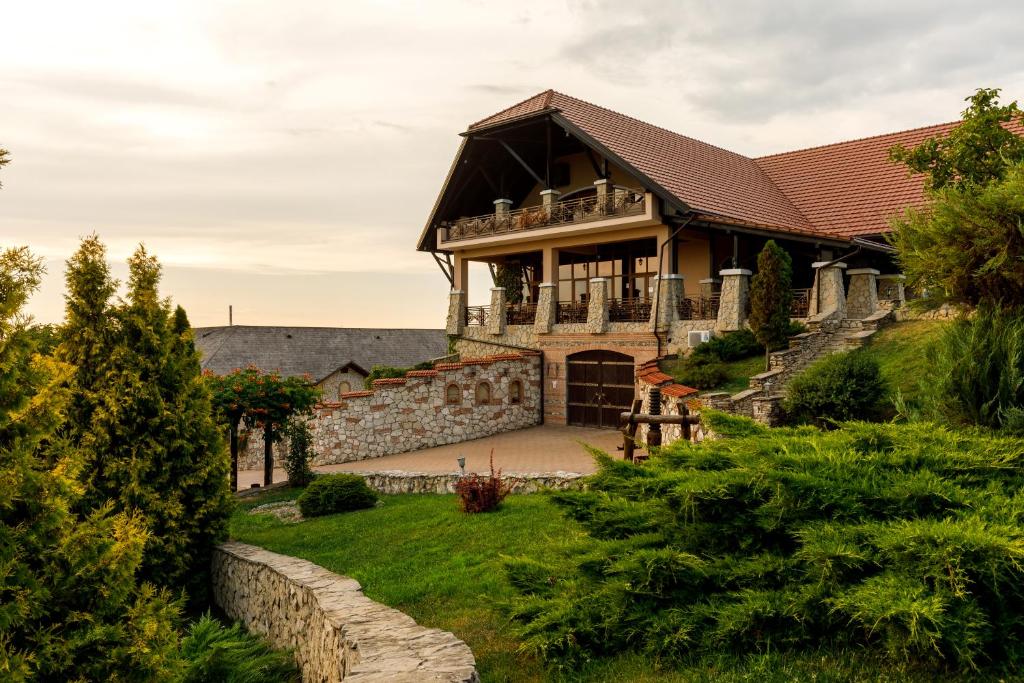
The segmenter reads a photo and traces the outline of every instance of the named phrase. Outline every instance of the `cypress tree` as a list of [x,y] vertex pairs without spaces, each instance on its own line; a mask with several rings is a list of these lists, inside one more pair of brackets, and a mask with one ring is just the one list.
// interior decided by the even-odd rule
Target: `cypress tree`
[[179,670],[175,625],[179,612],[166,593],[135,581],[148,535],[142,519],[132,514],[112,514],[108,505],[83,514],[77,513],[81,487],[76,478],[81,468],[81,456],[58,432],[70,408],[72,367],[38,353],[22,308],[29,294],[38,287],[41,263],[22,248],[0,253],[0,676],[6,681],[66,681],[70,680],[135,681],[173,680]]
[[86,350],[95,358],[95,367],[78,373],[73,387],[85,420],[76,426],[75,438],[87,451],[84,506],[94,509],[110,499],[117,510],[141,513],[150,531],[141,574],[160,586],[186,589],[194,602],[199,605],[207,595],[209,558],[214,545],[225,537],[230,504],[226,450],[212,417],[209,393],[201,379],[200,365],[184,310],[172,311],[169,300],[159,298],[160,265],[141,246],[130,259],[126,298],[112,305],[108,302],[104,319],[79,317],[72,321],[71,306],[99,311],[108,280],[90,275],[100,271],[95,261],[101,252],[93,243],[85,244],[68,265],[68,280],[88,284],[76,290],[84,300],[69,292],[69,314],[63,351],[69,359],[82,352],[68,347],[73,339],[96,340],[94,348]]
[[792,266],[791,257],[772,240],[768,240],[758,257],[758,272],[752,277],[750,288],[751,312],[748,322],[759,343],[765,347],[765,370],[769,370],[769,355],[772,346],[782,343],[786,340],[790,324]]

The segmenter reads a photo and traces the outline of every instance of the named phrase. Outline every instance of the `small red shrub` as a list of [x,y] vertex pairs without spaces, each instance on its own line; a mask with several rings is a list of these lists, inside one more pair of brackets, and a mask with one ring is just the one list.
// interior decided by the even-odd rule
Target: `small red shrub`
[[493,464],[493,448],[490,455],[490,474],[487,478],[474,473],[461,477],[456,484],[456,490],[463,511],[469,513],[487,512],[496,509],[509,493],[509,487],[502,482],[500,469],[496,473]]

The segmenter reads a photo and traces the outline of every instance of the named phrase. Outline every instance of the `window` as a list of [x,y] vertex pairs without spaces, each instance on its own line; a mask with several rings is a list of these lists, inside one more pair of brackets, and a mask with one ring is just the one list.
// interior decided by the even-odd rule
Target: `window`
[[462,397],[462,392],[460,387],[456,384],[449,384],[446,389],[446,403],[450,405],[456,405],[461,403]]
[[350,382],[346,381],[342,381],[339,384],[338,391],[339,399],[342,394],[352,391]]
[[515,380],[510,383],[509,394],[510,402],[513,404],[520,404],[522,401],[522,384],[520,380]]
[[476,386],[475,397],[475,401],[477,405],[488,405],[491,401],[491,390],[490,385],[486,382],[481,382]]

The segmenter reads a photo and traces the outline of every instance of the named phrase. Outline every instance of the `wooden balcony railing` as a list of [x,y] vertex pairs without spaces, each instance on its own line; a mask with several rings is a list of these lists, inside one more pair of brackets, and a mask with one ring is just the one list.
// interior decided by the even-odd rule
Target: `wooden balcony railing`
[[680,299],[678,313],[680,319],[685,320],[710,320],[717,319],[720,301],[720,294],[714,294],[709,296],[704,296],[684,297]]
[[796,318],[807,318],[809,311],[809,305],[811,289],[793,289],[790,312],[790,316]]
[[443,241],[447,242],[483,236],[511,233],[557,225],[594,221],[606,218],[645,214],[646,208],[646,193],[642,190],[627,190],[617,189],[602,200],[592,196],[558,202],[550,208],[540,206],[528,207],[501,214],[490,214],[456,220],[447,224],[447,236]]
[[589,306],[586,302],[558,302],[557,307],[556,322],[560,324],[571,323],[587,323]]
[[608,302],[610,322],[646,322],[650,319],[652,304],[651,298],[619,298],[617,299],[610,299]]

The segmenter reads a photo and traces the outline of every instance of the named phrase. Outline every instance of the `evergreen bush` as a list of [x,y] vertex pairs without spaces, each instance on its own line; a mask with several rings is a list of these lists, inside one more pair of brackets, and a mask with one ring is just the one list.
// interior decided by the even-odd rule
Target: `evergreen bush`
[[191,624],[181,643],[181,651],[186,664],[181,683],[299,683],[301,676],[291,653],[273,649],[262,639],[249,633],[236,623],[226,627],[219,621],[207,614]]
[[295,487],[305,487],[313,480],[315,476],[310,466],[311,461],[315,458],[312,435],[307,420],[302,417],[298,417],[289,421],[284,430],[288,443],[288,450],[284,459],[284,466],[288,479],[289,485]]
[[970,319],[961,319],[946,327],[939,341],[928,349],[928,363],[922,386],[926,412],[938,419],[962,425],[978,425],[1024,435],[1024,313],[984,308]]
[[298,506],[304,517],[313,517],[373,507],[378,499],[378,494],[369,487],[360,475],[342,473],[319,476],[311,482],[297,499]]
[[877,419],[882,413],[884,397],[889,395],[878,362],[868,352],[858,351],[833,354],[815,363],[789,383],[783,407],[789,421],[796,423],[811,423],[825,426],[831,422],[840,421]]
[[722,364],[717,362],[701,363],[684,362],[677,375],[678,381],[687,386],[702,390],[711,389],[721,385],[727,380],[727,374]]
[[524,650],[572,667],[591,657],[636,651],[669,664],[727,652],[743,658],[771,653],[869,658],[890,663],[895,670],[917,669],[971,677],[975,666],[1010,672],[1024,662],[1024,505],[1024,446],[1019,440],[922,423],[908,425],[851,423],[830,432],[806,427],[769,429],[744,418],[719,419],[706,411],[709,427],[723,438],[694,445],[679,440],[639,466],[599,454],[600,468],[585,490],[554,492],[551,499],[584,527],[587,536],[560,556],[512,559],[506,563],[510,581],[520,594],[511,607]]

